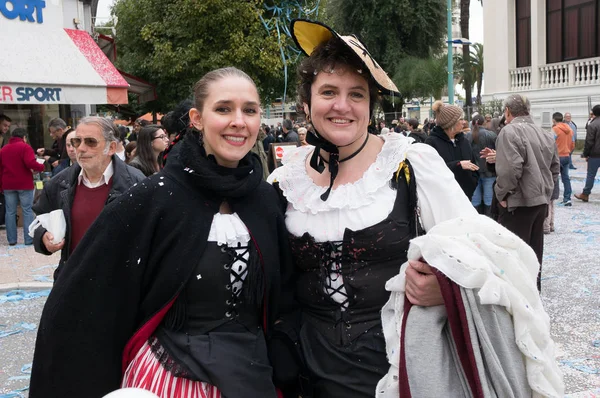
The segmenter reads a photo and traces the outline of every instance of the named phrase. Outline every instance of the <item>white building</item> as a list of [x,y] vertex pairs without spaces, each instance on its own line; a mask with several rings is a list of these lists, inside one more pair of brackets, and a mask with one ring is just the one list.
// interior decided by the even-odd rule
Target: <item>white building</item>
[[530,99],[532,107],[531,112],[535,122],[543,127],[550,127],[552,112],[570,112],[579,128],[578,140],[584,138],[583,130],[592,106],[600,103],[600,0],[489,0],[483,2],[484,50],[484,72],[485,86],[483,98],[484,102],[493,98],[502,99],[512,93],[523,93]]
[[12,119],[14,127],[19,126],[27,129],[31,144],[36,148],[50,147],[52,139],[45,133],[48,120],[60,116],[70,125],[75,126],[80,118],[91,113],[95,104],[127,104],[129,84],[100,49],[91,35],[92,31],[93,4],[91,0],[18,0],[0,1],[0,88],[0,113],[5,114]]

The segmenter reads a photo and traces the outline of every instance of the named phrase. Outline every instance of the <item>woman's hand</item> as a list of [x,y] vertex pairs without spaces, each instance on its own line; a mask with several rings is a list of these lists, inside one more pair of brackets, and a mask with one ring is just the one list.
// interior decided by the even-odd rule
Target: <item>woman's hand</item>
[[480,151],[480,157],[486,160],[487,163],[495,163],[496,161],[496,152],[494,149],[488,148],[486,147]]
[[466,170],[475,171],[479,170],[479,166],[475,164],[468,160],[464,160],[459,162],[463,170]]
[[443,299],[437,279],[429,265],[425,262],[414,260],[409,260],[409,265],[406,271],[406,296],[413,305],[424,306],[433,306],[443,304]]

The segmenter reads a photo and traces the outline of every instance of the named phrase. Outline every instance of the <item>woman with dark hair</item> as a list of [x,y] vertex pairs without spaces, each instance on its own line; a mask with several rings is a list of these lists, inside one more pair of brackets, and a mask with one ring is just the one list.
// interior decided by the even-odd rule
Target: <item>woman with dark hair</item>
[[[463,312],[472,315],[475,311],[456,296],[474,297],[473,289],[482,287],[484,282],[499,283],[502,273],[487,266],[491,262],[476,256],[465,225],[497,233],[500,227],[486,216],[481,220],[442,159],[433,148],[394,133],[378,136],[367,133],[369,122],[380,95],[399,96],[395,85],[356,36],[342,36],[326,26],[312,21],[294,20],[290,31],[298,47],[308,56],[298,67],[298,109],[304,112],[314,129],[307,135],[308,146],[302,146],[284,155],[282,167],[276,169],[269,179],[280,191],[286,210],[286,225],[290,234],[290,244],[297,272],[295,292],[301,312],[285,314],[276,326],[280,347],[299,347],[299,352],[280,350],[271,354],[275,376],[289,396],[340,397],[387,397],[410,396],[471,396],[460,365],[469,363],[468,371],[493,364],[494,375],[504,372],[505,380],[489,380],[483,373],[468,380],[483,380],[505,396],[531,396],[525,375],[522,355],[515,344],[506,343],[514,340],[511,318],[505,307],[478,309],[486,315],[500,313],[492,332],[506,339],[494,340],[488,347],[496,356],[489,362],[454,356],[453,344],[479,350],[478,339],[489,336],[479,330],[467,341],[454,333],[454,326],[470,331],[474,325],[443,309],[460,307]],[[535,285],[535,273],[525,271],[526,266],[518,264],[509,266],[511,277],[504,277],[515,296],[500,292],[488,302],[496,304],[528,302],[545,316]],[[550,324],[540,322],[538,326],[547,333],[532,345],[545,344]],[[452,240],[440,236],[445,228],[462,240],[452,245]],[[499,234],[519,250],[526,251],[516,238]],[[541,362],[549,368],[556,362],[549,352]],[[522,295],[528,299],[510,301]],[[537,327],[526,320],[527,327]]]
[[169,143],[169,138],[160,125],[149,125],[140,129],[137,140],[136,153],[132,160],[128,164],[143,172],[145,176],[149,176],[159,172],[161,165],[161,154],[167,147]]
[[137,143],[136,141],[130,141],[125,147],[125,153],[126,157],[125,162],[128,164],[132,161],[135,156],[136,153]]
[[[161,397],[210,398],[277,397],[265,340],[281,310],[289,311],[292,289],[288,288],[291,261],[283,215],[275,188],[262,180],[262,168],[258,158],[249,152],[256,142],[260,124],[260,102],[257,88],[251,78],[239,69],[229,67],[208,72],[194,87],[194,106],[189,113],[192,126],[171,150],[165,168],[132,188],[105,208],[70,258],[63,278],[58,279],[47,301],[40,323],[30,385],[30,398],[99,397],[120,387],[145,389]],[[143,132],[137,141],[139,151]]]
[[479,213],[492,217],[493,188],[496,178],[495,170],[493,166],[488,166],[487,160],[481,157],[481,152],[487,148],[495,150],[496,144],[497,134],[484,128],[485,122],[484,116],[477,115],[472,118],[472,127],[471,132],[468,138],[471,146],[473,158],[478,159],[478,182],[472,197],[472,203]]
[[161,123],[169,136],[169,142],[173,143],[176,137],[180,134],[186,131],[190,124],[189,111],[194,106],[192,101],[190,99],[186,99],[178,104],[174,110],[168,113],[161,119]]

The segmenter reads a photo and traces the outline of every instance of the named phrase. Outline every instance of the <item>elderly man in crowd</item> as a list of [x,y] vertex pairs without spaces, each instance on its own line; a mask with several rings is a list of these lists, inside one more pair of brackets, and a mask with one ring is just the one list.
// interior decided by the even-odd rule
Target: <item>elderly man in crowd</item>
[[506,125],[499,134],[496,145],[496,178],[495,195],[501,207],[498,221],[530,245],[536,254],[540,265],[538,277],[538,290],[541,290],[541,269],[544,237],[543,226],[556,179],[560,170],[559,158],[553,134],[545,131],[535,125],[530,115],[530,102],[524,95],[512,94],[504,102]]
[[54,140],[51,148],[40,148],[36,151],[39,156],[43,156],[53,168],[57,167],[61,159],[66,159],[68,156],[66,148],[66,137],[65,133],[69,128],[64,120],[60,118],[53,118],[48,125],[48,130],[49,134]]
[[139,170],[127,165],[115,155],[118,131],[115,125],[109,119],[98,117],[84,117],[80,122],[71,143],[76,150],[77,163],[65,170],[47,183],[38,201],[33,208],[36,214],[43,214],[59,209],[63,210],[67,225],[65,239],[53,244],[54,236],[40,225],[34,232],[34,246],[37,252],[48,255],[62,249],[59,265],[54,274],[55,281],[64,264],[75,249],[89,227],[101,212],[105,205],[124,192],[135,183],[142,181],[145,177]]

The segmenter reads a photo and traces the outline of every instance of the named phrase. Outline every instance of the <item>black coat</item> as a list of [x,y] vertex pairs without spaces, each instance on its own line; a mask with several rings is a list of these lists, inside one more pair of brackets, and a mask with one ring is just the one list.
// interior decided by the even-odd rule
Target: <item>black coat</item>
[[[75,195],[76,187],[78,183],[78,177],[81,171],[81,165],[75,164],[56,175],[50,181],[46,183],[42,192],[38,200],[33,206],[33,210],[37,215],[49,213],[55,210],[62,209],[66,220],[66,227],[65,244],[61,252],[61,258],[57,268],[54,273],[54,279],[56,280],[63,265],[69,258],[71,239],[71,209]],[[145,176],[138,170],[129,166],[122,161],[114,154],[112,158],[114,173],[112,179],[112,186],[107,198],[107,204],[129,189],[133,185],[145,179]],[[47,230],[41,226],[35,230],[33,241],[36,252],[47,255],[52,255],[46,248],[42,240],[43,236]]]
[[[120,387],[126,344],[140,332],[158,326],[149,322],[177,296],[192,274],[205,248],[214,214],[218,212],[222,199],[192,183],[192,177],[183,167],[178,158],[172,152],[165,169],[133,187],[107,206],[90,228],[64,267],[64,274],[58,279],[46,303],[39,326],[30,384],[30,398],[52,398],[75,397],[98,398]],[[275,188],[263,181],[248,195],[228,201],[232,211],[236,212],[248,228],[259,252],[265,275],[265,322],[268,334],[281,309],[292,305],[292,296],[279,294],[293,290],[281,288],[291,281],[291,262],[283,214]]]
[[479,128],[477,143],[473,140],[472,132],[466,137],[470,144],[472,149],[472,156],[478,159],[477,163],[480,168],[478,172],[478,175],[483,178],[496,177],[495,168],[488,166],[490,165],[485,159],[480,157],[480,152],[485,148],[496,149],[497,134],[482,127]]
[[425,142],[435,148],[438,153],[444,160],[449,169],[453,172],[455,178],[469,199],[471,199],[478,182],[478,176],[477,172],[462,169],[460,165],[460,161],[465,160],[470,160],[473,164],[478,164],[478,160],[473,155],[470,144],[462,132],[455,136],[455,142],[453,143],[441,127],[435,126],[428,137]]

